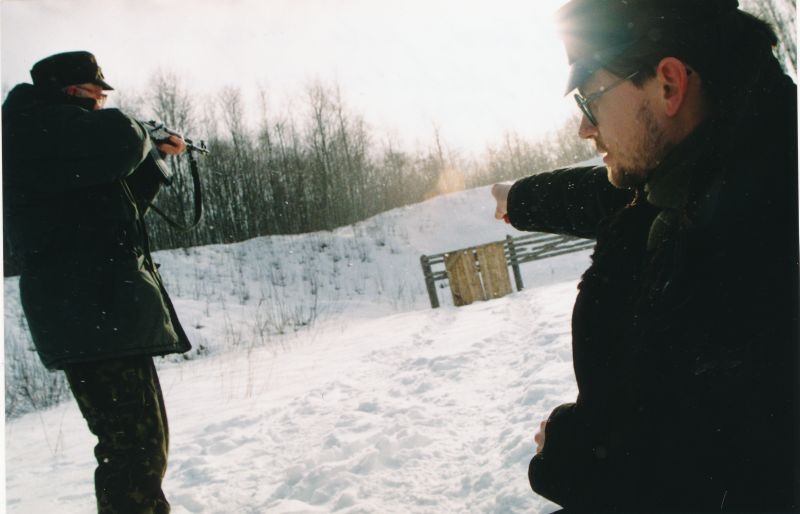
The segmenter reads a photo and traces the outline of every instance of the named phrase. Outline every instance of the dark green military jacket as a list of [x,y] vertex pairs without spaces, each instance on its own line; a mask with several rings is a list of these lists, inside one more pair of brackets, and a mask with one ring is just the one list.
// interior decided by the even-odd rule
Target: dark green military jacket
[[179,322],[149,252],[146,229],[142,217],[160,187],[158,173],[148,155],[152,144],[140,124],[116,109],[91,110],[91,105],[57,91],[21,83],[10,92],[2,107],[4,221],[11,250],[21,261],[20,291],[22,304],[38,353],[47,368],[61,368],[67,364],[135,355],[160,355],[190,350],[191,346]]

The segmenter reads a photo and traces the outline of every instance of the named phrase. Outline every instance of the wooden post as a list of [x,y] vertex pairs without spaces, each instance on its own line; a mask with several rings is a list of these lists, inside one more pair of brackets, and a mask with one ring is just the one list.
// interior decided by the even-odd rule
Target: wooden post
[[466,250],[445,254],[444,259],[453,300],[456,306],[461,306],[470,304],[477,300],[484,300],[485,298],[472,249],[466,249]]
[[477,247],[476,252],[483,284],[484,298],[488,300],[504,296],[512,292],[504,250],[504,246],[502,242],[497,242]]
[[421,264],[429,298],[432,308],[439,308],[440,306],[434,280],[432,275],[432,271],[428,256],[422,255],[420,258]]
[[512,267],[513,272],[517,291],[521,291],[524,288],[522,279],[513,238],[509,234],[506,237],[506,243],[509,249],[509,260]]

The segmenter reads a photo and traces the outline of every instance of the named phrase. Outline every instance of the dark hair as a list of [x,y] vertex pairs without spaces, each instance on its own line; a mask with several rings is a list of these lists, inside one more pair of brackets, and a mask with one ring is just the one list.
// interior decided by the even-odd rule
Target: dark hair
[[721,107],[725,100],[748,83],[762,66],[771,61],[778,64],[771,51],[778,41],[774,31],[768,23],[742,10],[732,10],[701,26],[677,26],[661,31],[653,31],[630,46],[618,57],[603,66],[615,75],[624,76],[639,72],[632,80],[639,87],[655,75],[657,65],[665,57],[675,57],[686,63],[701,76],[705,95],[713,107]]

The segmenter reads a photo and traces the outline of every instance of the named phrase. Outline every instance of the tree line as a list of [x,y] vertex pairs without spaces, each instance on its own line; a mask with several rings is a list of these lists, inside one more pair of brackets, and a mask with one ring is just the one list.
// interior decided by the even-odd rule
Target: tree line
[[[154,79],[158,95],[152,108],[154,115],[170,126],[179,127],[187,133],[206,134],[210,153],[198,160],[205,203],[204,220],[198,228],[189,232],[176,231],[158,218],[151,217],[152,239],[155,248],[172,248],[214,243],[227,243],[264,235],[300,233],[331,229],[350,224],[387,210],[420,201],[453,188],[452,174],[458,177],[457,183],[473,187],[502,179],[510,179],[589,157],[592,151],[588,146],[574,143],[575,137],[553,138],[538,142],[525,142],[517,135],[507,135],[507,144],[488,150],[482,158],[462,158],[444,147],[437,132],[429,148],[412,152],[376,135],[368,126],[362,115],[347,107],[337,86],[315,82],[307,86],[299,118],[271,115],[264,106],[255,130],[244,121],[244,103],[239,90],[225,89],[212,110],[198,119],[175,77],[161,74]],[[191,213],[191,186],[185,158],[173,159],[176,182],[161,193],[156,206],[175,216]]]

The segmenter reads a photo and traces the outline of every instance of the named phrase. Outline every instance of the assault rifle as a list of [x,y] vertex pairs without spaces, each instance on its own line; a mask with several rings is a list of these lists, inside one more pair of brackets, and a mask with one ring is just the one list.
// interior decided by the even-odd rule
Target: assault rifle
[[208,154],[209,152],[204,141],[200,141],[196,144],[190,139],[184,137],[179,133],[166,127],[162,122],[152,121],[139,121],[147,131],[150,138],[154,144],[151,147],[150,156],[154,161],[164,183],[168,185],[172,185],[172,171],[156,145],[166,140],[172,135],[181,137],[186,143],[194,189],[195,213],[193,223],[185,225],[172,219],[150,202],[150,207],[169,224],[178,229],[185,231],[194,228],[199,222],[202,215],[202,200],[200,182],[197,162],[194,157],[194,153]]
[[183,138],[187,146],[187,151],[192,162],[194,162],[192,152],[198,152],[204,154],[208,154],[209,152],[204,141],[200,141],[199,144],[195,144],[191,139],[185,138],[179,133],[167,127],[161,122],[151,120],[146,122],[140,121],[148,133],[151,140],[154,143],[150,151],[150,155],[154,160],[162,176],[163,181],[170,186],[172,182],[172,173],[170,168],[165,161],[156,144],[161,143],[173,135]]

